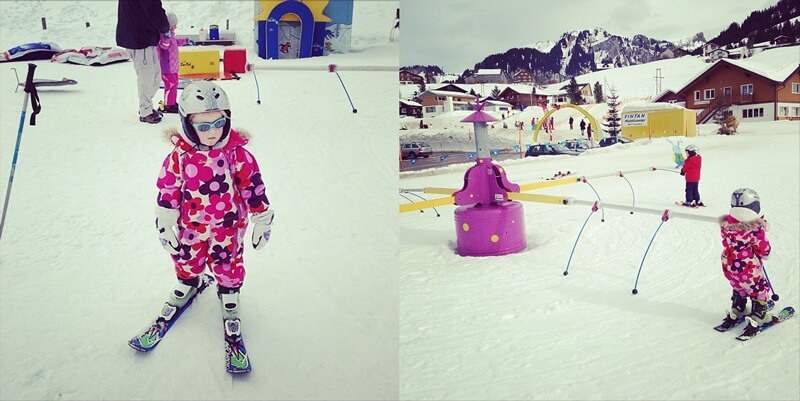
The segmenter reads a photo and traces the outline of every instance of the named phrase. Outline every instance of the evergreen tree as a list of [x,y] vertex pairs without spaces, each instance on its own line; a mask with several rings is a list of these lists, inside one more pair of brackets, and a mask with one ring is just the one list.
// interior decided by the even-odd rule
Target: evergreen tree
[[426,90],[426,85],[424,81],[425,80],[420,80],[418,84],[419,88],[419,92],[420,94],[425,92]]
[[477,93],[473,90],[475,89],[471,88],[469,93],[474,96],[477,96]]
[[500,91],[498,86],[496,85],[495,85],[491,92],[491,96],[496,99],[498,99],[501,92]]
[[595,96],[596,103],[600,103],[604,102],[604,98],[602,89],[602,85],[598,82],[596,82],[594,86],[594,98]]
[[608,110],[604,120],[605,131],[609,136],[616,137],[621,131],[620,102],[616,93],[616,90],[612,87],[609,94],[606,99]]
[[723,135],[730,135],[736,133],[734,125],[735,123],[735,118],[732,113],[729,109],[729,106],[724,106],[719,108],[718,108],[713,117],[713,122],[719,125],[718,134]]
[[580,93],[580,90],[574,76],[570,80],[570,82],[567,87],[567,94],[569,98],[571,103],[578,105],[583,104],[583,100]]

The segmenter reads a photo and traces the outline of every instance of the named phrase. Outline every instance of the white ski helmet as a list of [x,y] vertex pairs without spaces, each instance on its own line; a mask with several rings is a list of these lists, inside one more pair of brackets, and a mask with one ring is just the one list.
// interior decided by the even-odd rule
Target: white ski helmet
[[221,111],[227,118],[222,134],[218,142],[226,139],[229,133],[231,125],[231,119],[230,104],[226,93],[217,85],[208,81],[198,81],[190,84],[185,87],[182,92],[178,104],[178,108],[184,132],[187,138],[196,145],[201,145],[199,138],[190,120],[191,114],[203,113],[213,111]]
[[757,192],[749,188],[739,188],[732,193],[731,200],[731,206],[730,215],[740,221],[744,222],[753,221],[757,219],[761,210],[760,205],[760,198]]
[[697,152],[698,150],[697,146],[692,144],[686,146],[685,151],[688,152]]

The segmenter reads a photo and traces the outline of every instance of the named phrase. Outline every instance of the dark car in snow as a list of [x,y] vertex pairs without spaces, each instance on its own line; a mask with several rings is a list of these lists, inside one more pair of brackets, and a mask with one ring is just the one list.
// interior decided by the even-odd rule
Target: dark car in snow
[[576,151],[569,149],[563,145],[559,144],[539,144],[537,145],[533,145],[528,148],[525,155],[527,157],[535,157],[545,155],[578,155],[581,153]]
[[600,140],[599,144],[601,147],[605,147],[613,145],[619,143],[630,143],[634,141],[626,137],[620,136],[610,136],[604,138]]

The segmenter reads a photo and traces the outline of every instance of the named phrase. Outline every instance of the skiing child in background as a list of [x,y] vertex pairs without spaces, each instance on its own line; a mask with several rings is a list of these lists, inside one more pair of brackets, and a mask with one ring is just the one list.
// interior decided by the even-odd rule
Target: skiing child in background
[[675,168],[683,167],[685,159],[683,153],[681,149],[681,145],[682,141],[681,140],[673,141],[669,138],[665,139],[672,145],[672,149],[674,153],[674,161],[676,164]]
[[168,13],[167,18],[169,25],[169,35],[161,34],[158,46],[158,53],[161,69],[161,76],[164,87],[164,98],[162,112],[167,113],[178,113],[178,107],[176,103],[178,87],[179,57],[179,51],[178,47],[188,44],[194,44],[191,40],[184,38],[179,39],[175,37],[175,29],[178,21],[177,16],[173,13]]
[[688,145],[685,149],[688,155],[684,165],[680,170],[680,174],[685,177],[686,184],[685,189],[685,194],[686,200],[681,204],[684,206],[696,207],[705,205],[700,199],[699,190],[699,183],[701,172],[702,162],[702,158],[697,152],[698,148],[694,145]]
[[[769,226],[763,216],[759,217],[761,209],[759,196],[753,189],[741,188],[732,193],[730,213],[719,218],[723,249],[721,257],[723,274],[733,289],[731,309],[720,325],[715,328],[719,331],[726,331],[743,322],[747,318],[748,324],[742,336],[751,337],[758,331],[758,326],[770,321],[773,317],[768,314],[768,296],[771,290],[770,285],[763,268],[762,259],[767,259],[771,251],[770,243],[766,236]],[[747,299],[751,301],[751,310],[747,309]]]
[[[273,217],[259,167],[253,155],[244,148],[249,138],[242,132],[231,129],[231,113],[228,97],[220,87],[208,81],[199,81],[189,85],[184,89],[179,102],[182,130],[167,132],[174,147],[163,163],[157,182],[156,225],[162,245],[171,255],[178,281],[161,314],[149,331],[131,341],[131,346],[144,352],[155,346],[174,320],[201,290],[216,280],[221,301],[226,347],[228,371],[234,373],[250,371],[250,366],[241,336],[240,324],[239,293],[245,277],[243,257],[245,232],[248,224],[247,215],[254,226],[251,241],[254,250],[262,249],[269,239]],[[208,266],[213,278],[204,273]]]

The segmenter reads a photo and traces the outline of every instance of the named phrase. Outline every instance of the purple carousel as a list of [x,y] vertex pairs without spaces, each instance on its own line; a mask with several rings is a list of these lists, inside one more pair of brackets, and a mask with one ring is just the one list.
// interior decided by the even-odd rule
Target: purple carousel
[[474,127],[477,155],[477,163],[466,171],[463,188],[454,193],[455,204],[459,206],[455,211],[455,218],[457,237],[457,253],[463,256],[496,256],[520,252],[526,248],[526,241],[523,208],[521,203],[508,199],[507,192],[520,192],[520,186],[508,181],[505,170],[500,166],[493,163],[490,154],[487,123],[498,120],[483,111],[486,101],[478,103],[470,103],[470,107],[476,111],[460,122],[472,122]]

